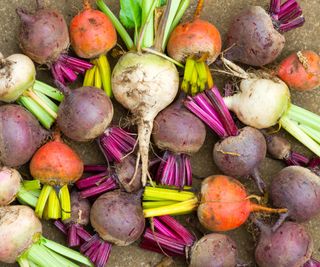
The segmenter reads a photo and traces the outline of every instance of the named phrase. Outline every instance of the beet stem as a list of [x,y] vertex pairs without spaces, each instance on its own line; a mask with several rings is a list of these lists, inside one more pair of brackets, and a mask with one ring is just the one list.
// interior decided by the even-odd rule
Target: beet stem
[[269,12],[273,15],[278,15],[280,11],[281,4],[281,0],[271,0],[270,3],[270,7]]
[[77,229],[75,225],[73,224],[71,224],[68,229],[68,236],[67,240],[69,248],[70,247],[76,247],[80,245],[80,240],[77,234]]
[[320,262],[312,258],[313,259],[311,259],[304,264],[303,267],[320,267]]
[[297,152],[293,151],[292,150],[287,158],[285,158],[285,160],[286,164],[290,166],[292,165],[297,166],[307,166],[309,162],[309,158]]
[[78,180],[75,184],[78,189],[85,189],[90,187],[93,186],[100,184],[107,179],[110,174],[108,170],[101,173]]
[[84,168],[84,172],[104,172],[108,170],[108,168],[104,165],[85,165]]
[[191,166],[190,161],[190,157],[185,154],[175,154],[169,151],[165,151],[163,158],[160,163],[156,176],[156,181],[163,185],[170,185],[175,186],[179,188],[183,188],[185,186],[192,186],[192,174],[190,170]]
[[80,195],[82,198],[86,198],[99,195],[99,194],[113,190],[117,189],[118,187],[118,186],[114,179],[110,177],[111,178],[106,179],[106,181],[102,183],[101,184],[82,191],[80,191]]
[[228,109],[224,102],[223,98],[222,98],[218,89],[215,85],[211,90],[209,90],[205,91],[205,93],[211,102],[213,106],[218,114],[221,122],[229,136],[234,136],[238,135],[238,130]]
[[77,235],[83,240],[87,242],[92,236],[89,232],[84,229],[83,226],[77,224],[76,226],[77,230]]
[[111,248],[112,248],[111,244],[107,243],[108,242],[103,242],[100,247],[99,252],[98,258],[95,262],[96,267],[104,267],[106,264],[109,258],[111,252]]
[[316,157],[316,158],[311,159],[309,163],[308,162],[308,167],[311,169],[317,168],[320,164],[320,157]]
[[279,29],[282,32],[286,32],[291,30],[302,26],[305,22],[305,21],[304,17],[298,17],[298,18],[285,24],[282,24]]
[[62,233],[66,235],[68,234],[67,229],[67,228],[60,220],[56,220],[54,223],[54,224]]

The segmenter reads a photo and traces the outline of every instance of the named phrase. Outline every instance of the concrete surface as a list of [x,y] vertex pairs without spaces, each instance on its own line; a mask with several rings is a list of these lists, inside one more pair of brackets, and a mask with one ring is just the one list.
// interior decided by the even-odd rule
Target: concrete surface
[[[303,8],[306,19],[306,24],[301,28],[286,34],[287,43],[285,49],[282,54],[281,58],[287,55],[292,51],[308,48],[319,52],[320,36],[320,26],[319,22],[320,12],[319,6],[320,0],[300,0],[301,4]],[[0,0],[0,51],[6,56],[19,51],[16,37],[19,23],[15,10],[17,6],[34,7],[36,2],[32,0]],[[268,0],[228,0],[222,1],[206,0],[205,7],[202,13],[202,18],[206,19],[215,24],[219,28],[224,38],[232,15],[248,5],[257,5],[268,6]],[[148,266],[155,266],[163,257],[159,254],[147,252],[139,249],[136,244],[128,247],[113,247],[108,266],[118,267],[131,266],[129,267]],[[212,161],[211,151],[214,143],[217,139],[214,135],[208,132],[206,143],[200,152],[193,156],[192,161],[196,186],[200,184],[200,179],[218,172]],[[254,241],[251,234],[247,232],[248,228],[252,232],[250,225],[246,225],[237,230],[226,233],[234,238],[238,245],[239,255],[239,259],[250,266],[254,266],[253,259]],[[312,111],[320,114],[320,90],[306,93],[293,93],[292,98],[294,103],[307,108]],[[81,144],[81,145],[68,142],[78,151],[86,163],[103,163],[103,158],[95,143]],[[48,4],[62,11],[68,21],[81,9],[81,0],[47,0]],[[320,218],[317,218],[306,224],[314,239],[315,244],[314,257],[320,259]],[[268,181],[270,176],[278,171],[285,165],[267,158],[262,164],[261,169],[263,177]],[[49,222],[43,222],[44,228],[44,235],[49,238],[63,243],[64,238]],[[184,223],[189,222],[188,225],[199,235],[199,231],[195,228],[196,222],[193,216],[191,219],[181,218]],[[38,79],[51,82],[48,72],[44,70],[39,70],[38,75]],[[128,114],[123,109],[116,104],[116,120]],[[118,13],[118,1],[110,0],[108,2],[112,10]],[[308,153],[302,146],[289,137],[294,144],[295,149]],[[195,0],[187,12],[187,18],[192,15],[195,5]],[[251,193],[254,193],[254,187],[252,182],[247,180],[246,183]],[[186,266],[184,260],[175,260],[174,266]],[[222,84],[222,77],[219,76],[215,78],[218,84]],[[1,267],[13,265],[0,264]]]

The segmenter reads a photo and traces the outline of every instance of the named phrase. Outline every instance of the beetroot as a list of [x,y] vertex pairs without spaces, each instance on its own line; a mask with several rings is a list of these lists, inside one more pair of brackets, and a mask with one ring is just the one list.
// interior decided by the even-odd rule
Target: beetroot
[[85,226],[89,223],[90,211],[90,204],[88,200],[86,199],[81,198],[78,192],[74,190],[73,190],[70,195],[71,207],[71,217],[65,220],[64,221],[65,224],[77,224]]
[[33,155],[38,147],[49,137],[49,133],[41,127],[37,119],[23,107],[16,105],[9,104],[9,105],[0,106],[0,164],[10,167],[17,167],[26,163]]
[[101,135],[105,131],[112,119],[113,115],[113,107],[110,99],[104,92],[94,87],[81,87],[71,91],[69,88],[60,86],[65,93],[65,97],[60,105],[58,113],[57,123],[62,132],[69,138],[80,142],[89,141]]
[[199,151],[205,140],[206,134],[206,130],[204,124],[194,115],[182,106],[181,98],[177,102],[171,105],[159,113],[156,118],[152,136],[157,147],[165,151],[163,158],[161,162],[155,179],[161,184],[172,185],[179,187],[183,187],[184,185],[191,186],[192,184],[192,173],[190,159],[190,155]]
[[0,167],[0,206],[3,206],[8,205],[13,201],[14,201],[18,193],[19,193],[20,185],[22,178],[20,174],[17,170],[10,168],[4,167]]
[[36,11],[32,13],[23,8],[18,8],[16,11],[20,18],[21,22],[21,26],[19,36],[19,44],[23,52],[36,62],[40,64],[45,64],[49,66],[55,79],[61,82],[61,83],[72,82],[77,78],[77,73],[83,73],[88,69],[92,67],[91,63],[68,56],[66,53],[70,44],[68,28],[65,20],[62,14],[56,10],[43,7],[40,3],[41,1],[37,0],[37,7]]
[[191,258],[189,267],[205,266],[208,267],[235,267],[237,264],[237,247],[235,242],[231,238],[226,235],[222,234],[213,233],[204,236],[198,241],[194,245],[191,250]]
[[90,222],[101,238],[105,240],[120,246],[126,246],[137,240],[143,232],[145,225],[145,221],[140,201],[137,196],[116,190],[117,191],[108,192],[99,197],[94,203],[91,210],[90,218]]
[[[320,210],[320,180],[318,176],[307,168],[296,166],[290,166],[283,169],[273,177],[270,189],[270,197],[273,203],[277,207],[284,207],[288,209],[288,213],[285,215],[298,222],[304,222],[309,220],[319,214]],[[282,222],[279,220],[278,225]]]
[[228,59],[254,66],[262,66],[272,62],[278,57],[284,47],[285,42],[285,38],[282,33],[304,25],[304,19],[302,15],[302,11],[296,0],[288,0],[281,4],[281,0],[271,0],[269,13],[259,6],[252,6],[239,13],[233,20],[229,28],[227,36],[227,46],[232,48],[228,52]]
[[259,226],[261,231],[261,235],[255,251],[255,259],[259,267],[301,267],[310,259],[313,249],[313,241],[310,235],[302,225],[292,222],[286,222],[275,231],[273,231],[268,227],[260,223]]

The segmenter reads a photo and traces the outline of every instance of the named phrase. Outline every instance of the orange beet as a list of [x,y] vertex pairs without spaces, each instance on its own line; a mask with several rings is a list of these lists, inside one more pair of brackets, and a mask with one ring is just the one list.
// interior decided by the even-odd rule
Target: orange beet
[[251,202],[243,185],[238,181],[232,177],[221,175],[208,176],[202,183],[200,203],[198,209],[198,217],[201,224],[206,228],[212,231],[228,231],[236,228],[242,225],[248,218],[251,212],[258,211],[274,213],[279,213],[286,212],[286,209],[271,209]]
[[76,53],[79,57],[86,58],[93,58],[106,53],[116,45],[117,40],[117,36],[116,31],[111,21],[103,12],[96,10],[92,9],[88,3],[88,1],[84,1],[84,9],[77,15],[73,18],[70,24],[70,34],[71,44]]
[[66,184],[72,183],[78,180],[82,176],[83,170],[83,163],[79,156],[67,145],[63,143],[60,137],[56,137],[55,140],[49,142],[38,149],[31,160],[30,165],[30,171],[32,176],[36,179],[40,180],[41,183],[51,185],[55,185],[62,186]]
[[320,86],[320,58],[318,54],[314,52],[309,50],[305,50],[297,53],[293,53],[283,60],[280,64],[278,68],[278,76],[291,88],[300,91],[312,90]]
[[169,56],[176,60],[180,62],[184,62],[190,56],[196,56],[200,57],[206,55],[208,56],[207,61],[210,64],[217,58],[221,51],[221,46],[222,46],[220,33],[216,27],[212,24],[206,21],[197,18],[191,22],[184,23],[179,25],[173,30],[171,34],[168,42],[167,49]]

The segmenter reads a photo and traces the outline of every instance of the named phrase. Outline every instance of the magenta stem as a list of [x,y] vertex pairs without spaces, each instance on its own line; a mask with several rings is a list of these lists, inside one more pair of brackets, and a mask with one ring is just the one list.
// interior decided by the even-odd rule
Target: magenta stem
[[84,172],[104,172],[108,170],[107,166],[103,165],[85,165],[84,168]]
[[75,58],[70,56],[66,54],[62,54],[58,59],[51,67],[52,74],[55,80],[65,85],[68,83],[72,83],[76,80],[79,73],[85,73],[86,70],[90,69],[93,65],[90,63],[81,59]]
[[312,258],[310,260],[303,265],[303,267],[320,267],[320,262]]
[[302,9],[301,8],[296,0],[288,0],[281,4],[281,0],[271,0],[270,4],[270,8],[269,11],[274,23],[273,23],[277,30],[283,33],[302,26],[304,24],[305,20],[302,13]]
[[192,245],[195,241],[195,237],[183,226],[171,216],[162,216],[153,218],[154,232],[151,228],[147,228],[143,236],[142,242],[140,243],[140,247],[156,252],[171,256],[181,256],[185,255],[186,247]]
[[109,127],[104,133],[104,134],[99,137],[98,142],[101,149],[106,159],[110,162],[121,162],[122,158],[127,154],[132,151],[136,143],[136,139],[131,136],[133,135],[119,127]]
[[114,190],[119,188],[114,178],[110,177],[100,184],[84,190],[80,191],[80,194],[81,198],[86,198],[90,197],[97,196],[103,193]]
[[76,225],[77,231],[78,236],[84,241],[87,241],[93,236],[81,226],[80,225]]
[[185,106],[193,113],[213,130],[220,138],[227,137],[227,135],[226,131],[220,121],[216,112],[213,108],[208,99],[203,93],[200,93],[193,97],[188,96],[186,101],[184,103]]
[[290,165],[299,166],[307,166],[309,163],[309,158],[297,152],[292,151],[286,159],[285,157],[285,161],[287,165],[292,166]]
[[90,187],[98,185],[105,181],[110,175],[108,170],[101,173],[78,180],[75,184],[78,189],[86,189]]
[[68,229],[67,240],[69,248],[70,247],[76,247],[80,245],[80,239],[78,235],[77,234],[77,229],[75,225],[76,224],[71,224]]
[[169,151],[165,151],[163,158],[160,162],[160,164],[156,173],[156,177],[155,178],[157,182],[163,185],[170,185],[182,188],[185,186],[192,186],[192,173],[190,160],[190,156],[185,154],[176,154]]
[[67,231],[68,231],[66,226],[59,220],[56,220],[54,223],[54,224],[63,234],[67,235]]
[[314,169],[318,167],[319,167],[320,163],[320,157],[315,157],[317,158],[312,158],[308,164],[308,166],[310,169]]

